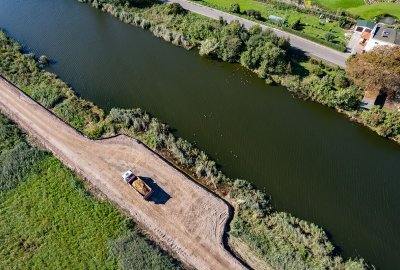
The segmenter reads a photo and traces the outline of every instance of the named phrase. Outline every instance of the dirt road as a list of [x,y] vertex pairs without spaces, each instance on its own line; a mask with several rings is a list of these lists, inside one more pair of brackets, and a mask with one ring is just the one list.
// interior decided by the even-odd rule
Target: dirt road
[[[227,204],[195,183],[136,140],[124,136],[98,141],[89,140],[42,107],[0,76],[0,110],[16,122],[29,134],[38,140],[72,169],[82,175],[109,199],[127,212],[150,232],[163,244],[173,251],[180,260],[186,264],[198,269],[245,269],[223,246],[222,238],[229,213]],[[142,176],[155,189],[150,201],[144,201],[140,195],[121,180],[122,173],[131,168],[137,175]]]

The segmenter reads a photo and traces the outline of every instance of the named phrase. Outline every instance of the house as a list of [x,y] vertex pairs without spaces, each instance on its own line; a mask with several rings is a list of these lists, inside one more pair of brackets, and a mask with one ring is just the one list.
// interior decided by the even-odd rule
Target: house
[[365,47],[367,43],[370,38],[370,34],[373,30],[374,29],[376,24],[370,21],[362,20],[358,20],[351,37],[347,46],[347,51],[351,52],[353,54],[359,54],[365,51]]
[[358,20],[354,31],[357,32],[361,33],[366,32],[372,32],[372,31],[376,25],[375,23],[370,21],[364,20]]
[[390,28],[386,26],[383,24],[376,24],[370,35],[370,37],[365,46],[365,51],[369,51],[373,49],[374,47],[379,46],[400,46],[400,30],[398,29]]

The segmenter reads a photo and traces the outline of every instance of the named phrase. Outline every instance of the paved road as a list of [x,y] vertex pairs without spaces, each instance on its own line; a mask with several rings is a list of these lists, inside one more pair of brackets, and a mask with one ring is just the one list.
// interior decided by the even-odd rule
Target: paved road
[[215,19],[222,17],[227,21],[230,22],[234,20],[237,20],[247,28],[249,28],[254,25],[260,25],[264,29],[272,29],[278,36],[288,38],[292,46],[302,51],[311,56],[319,58],[324,60],[328,62],[339,66],[344,68],[347,58],[351,55],[348,53],[342,53],[332,49],[298,36],[280,30],[256,23],[250,20],[237,16],[195,3],[190,2],[185,0],[165,0],[168,2],[173,2],[181,4],[182,7],[193,12]]
[[[25,131],[38,140],[72,169],[90,181],[94,188],[103,194],[149,231],[162,245],[167,247],[185,264],[198,269],[246,269],[223,247],[222,238],[229,213],[228,205],[211,193],[196,184],[141,143],[125,136],[120,136],[110,139],[94,141],[86,138],[42,107],[0,76],[0,110],[20,125]],[[143,177],[154,190],[154,193],[147,202],[140,195],[121,180],[121,174],[129,168],[138,175]]]

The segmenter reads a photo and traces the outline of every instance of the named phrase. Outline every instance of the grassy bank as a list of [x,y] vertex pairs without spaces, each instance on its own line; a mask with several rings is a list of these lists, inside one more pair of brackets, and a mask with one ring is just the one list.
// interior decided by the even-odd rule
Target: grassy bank
[[[175,138],[166,125],[139,109],[126,110],[114,109],[107,115],[99,108],[88,102],[76,97],[72,90],[53,75],[38,68],[33,55],[22,54],[20,46],[1,33],[0,38],[0,72],[41,103],[81,131],[94,137],[123,133],[138,138],[186,171],[199,181],[223,196],[235,207],[235,216],[231,226],[230,237],[235,237],[247,244],[256,255],[275,268],[284,268],[296,265],[298,269],[320,268],[343,269],[363,269],[368,268],[362,260],[344,260],[337,255],[325,232],[319,227],[313,224],[296,218],[287,213],[278,212],[273,209],[266,194],[256,189],[245,180],[230,179],[223,174],[206,154],[182,138]],[[188,13],[176,6],[158,5],[148,8],[137,8],[117,6],[96,1],[94,5],[128,23],[149,29],[156,35],[168,41],[184,47],[198,46],[202,54],[232,62],[239,62],[270,82],[279,82],[291,88],[297,95],[314,100],[335,108],[351,110],[358,104],[360,94],[359,90],[347,81],[342,71],[326,67],[320,63],[303,61],[295,58],[288,49],[288,43],[269,32],[262,32],[258,27],[248,31],[236,23],[229,24],[212,20]]]
[[[111,203],[96,198],[86,191],[83,182],[79,179],[59,161],[47,153],[32,147],[25,141],[25,137],[12,122],[0,114],[0,216],[0,269],[130,269],[140,265],[140,269],[176,269],[177,267],[171,259],[143,237],[132,222],[117,210]],[[126,258],[126,252],[129,252],[129,258]]]

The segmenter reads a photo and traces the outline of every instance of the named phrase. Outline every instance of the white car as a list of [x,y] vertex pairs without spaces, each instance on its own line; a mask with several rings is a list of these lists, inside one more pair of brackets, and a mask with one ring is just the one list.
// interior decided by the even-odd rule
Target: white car
[[130,170],[126,171],[122,176],[123,180],[128,183],[129,183],[136,178],[136,175]]

